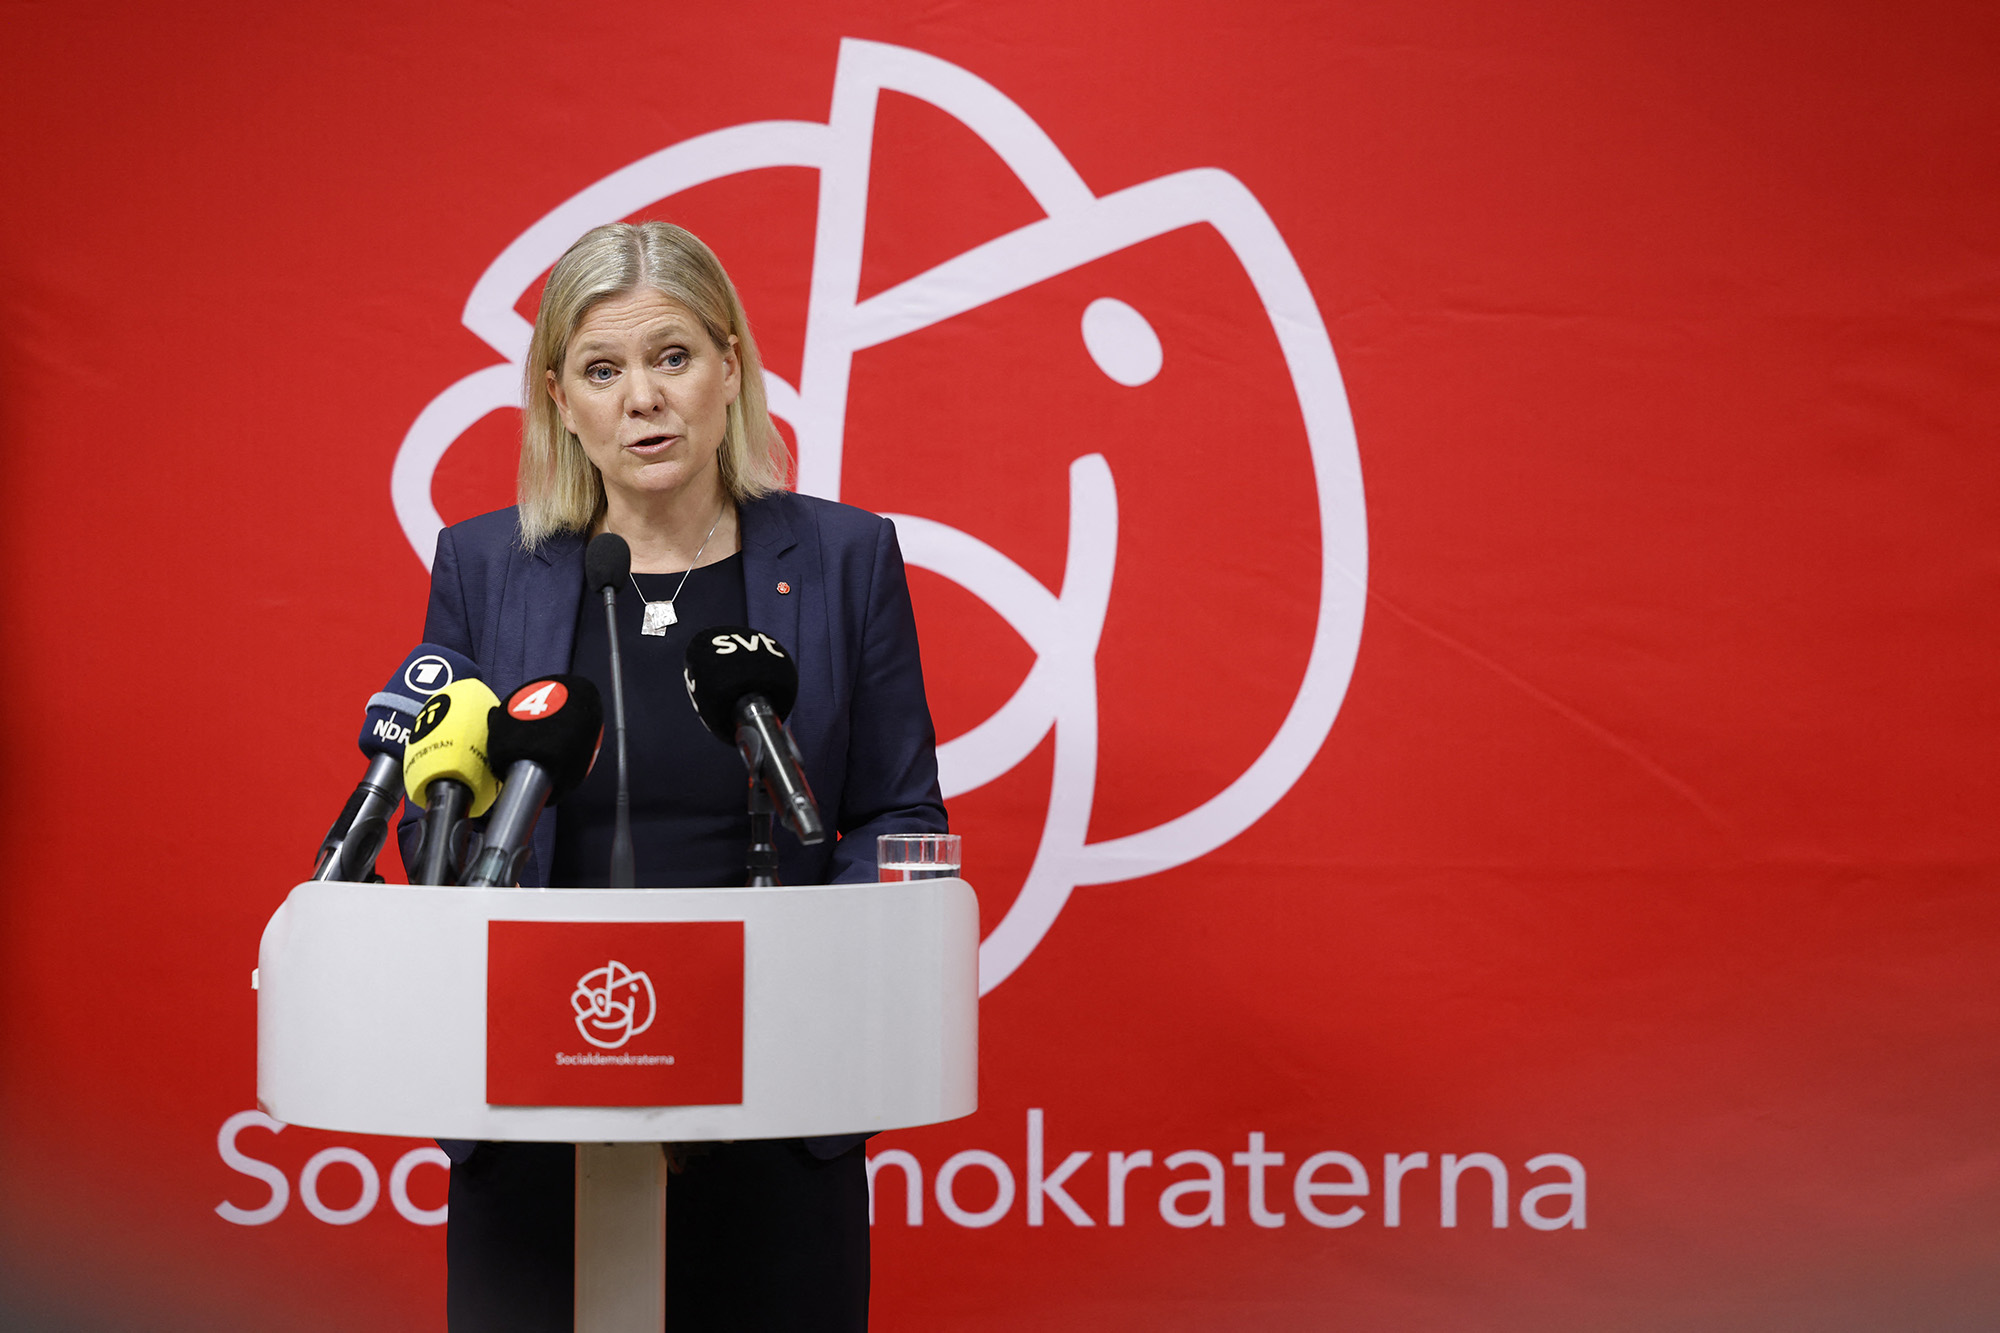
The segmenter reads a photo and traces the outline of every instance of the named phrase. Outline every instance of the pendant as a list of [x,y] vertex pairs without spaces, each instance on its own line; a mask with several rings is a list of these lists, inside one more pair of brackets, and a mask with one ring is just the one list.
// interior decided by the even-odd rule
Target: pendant
[[677,615],[672,601],[649,602],[645,603],[642,633],[651,636],[665,636],[668,628],[677,622]]

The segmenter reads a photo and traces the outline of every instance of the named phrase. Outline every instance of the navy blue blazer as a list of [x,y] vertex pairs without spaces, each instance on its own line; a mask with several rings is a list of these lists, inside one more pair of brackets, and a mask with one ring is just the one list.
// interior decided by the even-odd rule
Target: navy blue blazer
[[[875,879],[875,839],[880,833],[945,831],[947,826],[936,767],[934,730],[925,695],[915,625],[900,548],[891,522],[859,508],[788,492],[777,492],[738,506],[749,625],[775,637],[798,661],[799,693],[788,720],[824,818],[839,838],[807,848],[785,829],[778,832],[781,883],[808,884],[867,881]],[[535,676],[568,671],[584,582],[583,539],[575,534],[552,538],[531,554],[519,548],[517,511],[510,507],[443,529],[437,544],[424,639],[471,656],[500,697]],[[537,823],[522,884],[546,887],[560,812],[551,807]],[[410,810],[401,830],[406,862],[414,852],[420,812]],[[638,688],[681,688],[679,680]]]

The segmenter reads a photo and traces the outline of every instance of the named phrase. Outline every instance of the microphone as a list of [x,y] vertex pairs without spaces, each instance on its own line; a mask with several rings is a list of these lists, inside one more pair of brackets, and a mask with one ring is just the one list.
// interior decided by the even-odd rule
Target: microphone
[[447,648],[425,642],[412,651],[380,691],[368,699],[358,745],[369,761],[365,774],[322,841],[310,880],[362,882],[370,877],[403,793],[402,767],[406,741],[424,700],[456,679],[477,678],[478,668],[471,660]]
[[417,714],[404,757],[404,780],[411,802],[427,810],[413,883],[437,886],[452,883],[470,833],[464,821],[482,815],[494,802],[499,787],[486,753],[488,712],[499,701],[488,686],[476,679],[460,679],[432,696]]
[[796,699],[798,682],[796,664],[774,637],[747,627],[715,626],[697,633],[687,648],[684,678],[691,702],[711,733],[737,746],[750,770],[753,785],[760,785],[787,826],[807,845],[823,842],[826,830],[804,774],[795,742],[783,721]]
[[582,676],[565,674],[539,678],[521,686],[503,704],[491,708],[488,719],[488,754],[493,770],[505,772],[504,784],[488,819],[483,847],[459,883],[476,887],[516,885],[536,820],[546,804],[561,799],[578,786],[591,770],[602,740],[604,710],[593,682]]
[[614,832],[608,887],[634,887],[636,881],[630,819],[630,802],[625,709],[616,604],[619,587],[630,577],[631,555],[628,543],[615,533],[605,532],[590,541],[585,552],[586,581],[592,593],[601,593],[605,610],[610,657],[617,779]]

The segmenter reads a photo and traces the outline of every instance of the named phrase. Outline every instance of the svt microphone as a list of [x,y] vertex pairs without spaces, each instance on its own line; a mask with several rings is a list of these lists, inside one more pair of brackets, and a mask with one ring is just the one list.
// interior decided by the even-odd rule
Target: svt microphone
[[761,784],[783,820],[806,845],[823,842],[826,830],[802,769],[797,747],[783,721],[796,699],[799,676],[793,660],[772,636],[747,627],[717,626],[696,633],[687,650],[684,679],[691,702],[709,730],[726,743],[734,743],[745,758],[753,784]]
[[630,822],[630,803],[625,710],[616,604],[619,588],[630,577],[631,555],[628,543],[615,533],[605,532],[590,541],[585,552],[586,581],[591,592],[602,595],[609,644],[616,759],[616,796],[614,834],[608,883],[613,889],[635,886],[634,856]]
[[311,878],[316,881],[331,880],[361,882],[370,877],[403,793],[402,765],[408,735],[424,700],[457,679],[477,678],[478,669],[471,660],[447,648],[425,642],[412,651],[382,689],[368,700],[358,745],[370,761],[363,778],[323,840]]
[[526,683],[489,711],[488,753],[493,770],[504,773],[504,784],[488,819],[483,847],[459,883],[479,887],[516,885],[535,823],[547,803],[560,800],[582,782],[593,766],[603,735],[603,710],[596,687],[585,677],[566,674],[539,678]]
[[430,698],[416,716],[404,758],[404,781],[411,802],[427,810],[413,883],[436,886],[454,882],[457,863],[463,859],[463,839],[470,835],[463,821],[480,816],[493,804],[499,787],[486,752],[488,713],[499,702],[490,688],[477,679],[456,681]]

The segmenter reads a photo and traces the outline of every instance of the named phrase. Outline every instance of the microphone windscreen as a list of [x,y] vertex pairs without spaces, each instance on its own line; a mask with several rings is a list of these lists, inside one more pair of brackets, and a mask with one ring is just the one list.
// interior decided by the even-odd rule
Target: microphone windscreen
[[440,779],[458,780],[471,789],[472,799],[467,815],[474,818],[485,813],[497,795],[499,784],[487,754],[488,712],[499,702],[489,687],[477,679],[460,679],[432,696],[419,710],[404,757],[404,786],[412,802],[427,809],[429,784]]
[[359,745],[364,754],[402,757],[416,716],[426,699],[458,679],[478,679],[478,667],[470,658],[438,645],[423,643],[412,650],[381,691],[371,697],[365,711]]
[[549,775],[552,787],[548,800],[558,801],[581,784],[593,766],[603,734],[603,710],[600,695],[591,680],[571,673],[538,678],[526,683],[490,711],[488,755],[493,769],[504,776],[521,760],[535,763]]
[[695,633],[686,653],[684,679],[691,701],[706,726],[722,740],[734,744],[737,703],[746,695],[762,695],[782,721],[797,698],[798,676],[794,660],[772,636],[745,626],[715,626]]
[[590,541],[585,551],[585,568],[587,585],[591,594],[599,593],[608,585],[622,584],[630,574],[631,562],[630,548],[626,541],[615,533],[605,532]]

